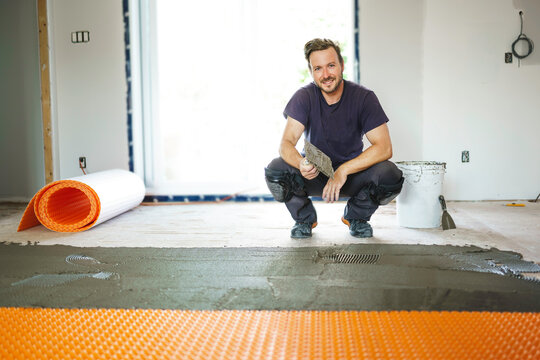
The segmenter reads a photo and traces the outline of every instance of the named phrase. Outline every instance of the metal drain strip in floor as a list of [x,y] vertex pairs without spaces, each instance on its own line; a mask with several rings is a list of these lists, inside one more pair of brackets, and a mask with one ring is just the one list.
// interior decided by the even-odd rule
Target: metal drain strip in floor
[[334,263],[343,263],[352,264],[350,263],[359,264],[376,264],[380,258],[380,254],[351,254],[343,253],[341,254],[332,254],[327,256],[323,256],[323,260],[330,261]]

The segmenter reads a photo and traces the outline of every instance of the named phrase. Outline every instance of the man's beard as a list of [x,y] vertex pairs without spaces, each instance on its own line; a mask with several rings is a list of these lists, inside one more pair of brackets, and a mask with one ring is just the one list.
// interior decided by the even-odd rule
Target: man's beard
[[[339,87],[343,80],[343,76],[339,76],[339,78],[330,78],[322,79],[320,82],[321,85],[318,84],[320,83],[316,83],[316,84],[321,90],[327,94],[331,94],[335,92]],[[330,79],[334,79],[335,81],[335,86],[329,90],[326,90],[322,85],[324,81],[328,80]]]

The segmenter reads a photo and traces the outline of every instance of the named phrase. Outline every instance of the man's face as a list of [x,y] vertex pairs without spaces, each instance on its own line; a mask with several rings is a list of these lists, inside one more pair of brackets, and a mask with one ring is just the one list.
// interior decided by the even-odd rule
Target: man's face
[[311,74],[317,86],[324,92],[330,95],[334,93],[339,87],[343,79],[343,65],[339,61],[338,56],[334,48],[330,48],[320,51],[314,51],[310,56]]

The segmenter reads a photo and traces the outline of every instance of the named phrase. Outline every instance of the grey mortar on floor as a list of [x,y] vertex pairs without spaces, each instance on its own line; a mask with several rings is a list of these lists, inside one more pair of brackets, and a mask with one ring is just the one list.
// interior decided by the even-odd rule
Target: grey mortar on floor
[[325,247],[277,248],[84,248],[59,245],[48,246],[5,244],[0,244],[0,306],[82,308],[142,308],[208,310],[238,309],[243,310],[426,310],[540,311],[540,282],[526,277],[520,273],[540,272],[540,266],[524,261],[518,253],[473,247],[422,245],[361,244]]

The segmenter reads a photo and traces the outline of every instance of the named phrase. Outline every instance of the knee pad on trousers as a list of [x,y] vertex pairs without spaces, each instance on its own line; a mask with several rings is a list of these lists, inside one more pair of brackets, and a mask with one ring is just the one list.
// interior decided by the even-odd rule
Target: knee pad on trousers
[[390,185],[376,185],[373,183],[371,183],[369,191],[370,197],[373,201],[380,205],[385,205],[392,201],[396,197],[398,196],[401,191],[403,185],[404,179],[402,176],[398,183]]
[[301,176],[297,174],[282,170],[278,170],[267,168],[265,168],[265,179],[268,187],[275,200],[279,202],[286,202],[290,200],[296,191],[302,189],[304,184]]

